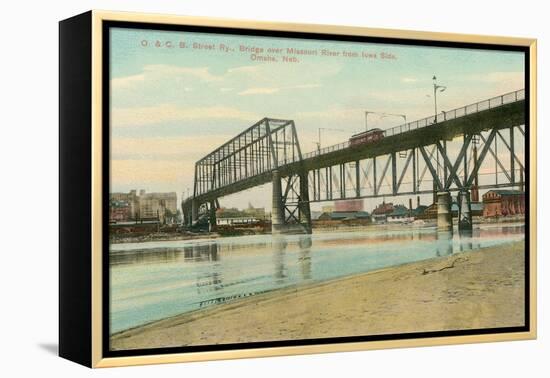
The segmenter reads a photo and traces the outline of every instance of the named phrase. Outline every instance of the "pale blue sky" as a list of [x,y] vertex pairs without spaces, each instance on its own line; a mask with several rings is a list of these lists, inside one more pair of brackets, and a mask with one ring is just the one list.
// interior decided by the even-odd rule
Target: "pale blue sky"
[[[432,75],[437,75],[439,83],[448,87],[438,98],[439,110],[447,110],[524,87],[524,53],[514,52],[305,40],[113,28],[111,32],[111,78],[112,190],[119,191],[143,188],[149,191],[175,191],[179,194],[192,185],[193,163],[202,156],[264,116],[295,120],[303,152],[314,150],[319,127],[341,129],[323,134],[323,147],[346,140],[353,133],[364,129],[364,110],[405,114],[410,121],[433,114],[433,98],[425,96],[432,93]],[[281,61],[282,54],[258,54],[275,56],[279,62],[261,62],[252,60],[249,52],[239,52],[239,45],[250,47],[339,51],[340,56],[298,55],[299,63],[286,63]],[[259,191],[234,198],[234,203],[240,206],[252,196],[257,205],[264,205],[263,194]],[[375,119],[368,120],[374,126],[385,128],[401,123],[398,118]],[[341,51],[378,54],[376,59],[350,58],[341,56]],[[193,49],[192,43],[215,44],[216,50]],[[380,59],[381,52],[392,53],[397,59]],[[219,49],[220,44],[235,48],[235,52],[224,52]],[[179,49],[179,41],[185,41],[189,48]],[[172,49],[164,46],[167,41],[172,42]],[[158,40],[162,47],[154,46]]]

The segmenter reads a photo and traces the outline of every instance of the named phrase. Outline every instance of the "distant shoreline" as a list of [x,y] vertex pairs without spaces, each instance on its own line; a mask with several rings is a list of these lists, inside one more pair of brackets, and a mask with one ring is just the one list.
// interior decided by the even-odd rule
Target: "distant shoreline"
[[524,242],[521,241],[388,268],[320,283],[281,289],[172,317],[120,332],[111,336],[111,348],[116,350],[248,342],[399,333],[520,326],[524,324]]
[[144,235],[140,235],[118,236],[115,238],[110,237],[110,244],[142,243],[148,242],[161,241],[195,240],[196,239],[215,239],[220,237],[220,235],[216,233],[207,233],[209,232],[191,234],[171,233],[156,232]]
[[[179,241],[201,239],[209,239],[226,238],[238,236],[255,235],[263,235],[271,233],[259,232],[253,232],[231,235],[222,235],[216,232],[179,233],[173,232],[169,233],[161,232],[153,232],[143,235],[119,235],[110,238],[110,244],[138,243],[160,241]],[[394,226],[397,228],[403,225],[398,223],[394,224],[379,224],[373,223],[368,225],[348,225],[344,224],[334,225],[313,225],[314,232],[349,231],[364,229],[371,229],[379,227],[390,227]],[[524,217],[513,216],[515,217],[484,218],[480,217],[474,218],[474,224],[484,224],[507,223],[524,222]],[[417,226],[420,227],[436,226],[436,220],[435,219],[424,220],[425,224]],[[457,225],[457,218],[453,218],[453,224]]]

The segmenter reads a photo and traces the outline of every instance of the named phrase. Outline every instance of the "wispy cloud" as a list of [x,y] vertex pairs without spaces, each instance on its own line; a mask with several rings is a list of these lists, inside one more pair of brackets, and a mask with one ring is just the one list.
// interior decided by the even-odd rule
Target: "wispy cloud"
[[179,66],[163,64],[157,64],[153,65],[145,65],[144,70],[145,74],[154,74],[159,75],[168,76],[172,78],[180,76],[189,76],[197,78],[204,82],[209,82],[218,81],[222,80],[222,76],[215,75],[210,72],[208,67],[191,67]]
[[351,108],[337,107],[333,107],[328,109],[316,111],[300,112],[296,113],[296,119],[317,119],[330,120],[334,121],[334,124],[338,124],[338,122],[346,122],[346,124],[353,124],[353,121],[362,120],[364,116],[364,109],[360,108]]
[[249,88],[238,93],[238,95],[244,96],[247,95],[269,94],[271,94],[276,93],[280,91],[280,88]]
[[473,81],[480,81],[488,83],[492,83],[515,82],[523,84],[524,80],[524,73],[520,71],[508,71],[504,72],[494,71],[496,72],[491,72],[487,74],[481,75],[469,75],[468,78]]
[[137,160],[127,159],[121,160],[113,159],[111,163],[112,177],[116,177],[116,181],[118,186],[141,188],[145,187],[153,191],[156,187],[169,185],[174,188],[180,189],[184,187],[180,183],[185,176],[182,173],[192,172],[193,166],[192,162],[188,161],[183,162],[166,160]]
[[301,84],[299,85],[288,86],[282,87],[261,87],[249,88],[242,91],[237,94],[240,95],[250,95],[267,94],[271,94],[279,92],[282,90],[301,89],[319,88],[322,85],[318,84]]
[[153,65],[145,65],[141,73],[122,77],[116,77],[111,79],[112,88],[116,90],[125,89],[134,89],[136,85],[140,85],[144,84],[146,80],[157,80],[160,78],[168,78],[171,80],[176,80],[179,78],[189,78],[198,79],[199,81],[208,83],[213,82],[217,82],[223,80],[222,76],[212,74],[207,67],[184,67],[172,65],[160,64],[155,64]]
[[139,74],[111,79],[111,84],[112,88],[116,90],[125,88],[130,87],[135,84],[137,83],[141,83],[145,80],[145,76],[144,72]]
[[112,108],[112,123],[114,127],[142,126],[166,122],[190,120],[225,119],[253,120],[261,118],[256,114],[231,107],[226,106],[188,107],[180,107],[174,104],[162,104],[154,106],[140,107],[118,108]]
[[261,66],[259,65],[249,65],[245,66],[242,66],[230,68],[228,70],[229,73],[250,73],[259,71],[259,70]]
[[204,154],[205,149],[213,149],[230,139],[232,135],[189,135],[177,137],[172,136],[168,138],[164,137],[116,137],[112,139],[111,155],[113,159],[124,160],[142,160],[146,159],[165,160],[181,159],[187,157],[192,159],[198,158]]
[[209,67],[190,67],[166,64],[149,64],[143,66],[142,71],[138,74],[120,77],[115,77],[111,79],[111,84],[114,89],[126,89],[138,84],[142,84],[147,80],[157,80],[163,78],[168,78],[172,80],[180,78],[188,78],[197,79],[205,83],[222,82],[227,75],[242,74],[248,75],[258,72],[260,66],[256,65],[234,67],[227,70],[226,74],[222,75],[216,75],[210,72]]

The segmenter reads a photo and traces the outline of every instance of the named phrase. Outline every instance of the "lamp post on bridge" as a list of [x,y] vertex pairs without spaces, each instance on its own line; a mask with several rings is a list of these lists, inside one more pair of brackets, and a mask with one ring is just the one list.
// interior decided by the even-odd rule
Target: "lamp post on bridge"
[[[437,203],[437,221],[438,235],[447,235],[444,237],[452,237],[452,232],[453,228],[452,221],[452,213],[451,209],[452,205],[452,198],[449,191],[436,191],[435,182],[434,183],[434,203]],[[434,125],[438,123],[437,118],[438,114],[437,105],[437,92],[443,92],[448,88],[445,86],[437,84],[437,77],[434,75],[432,79],[433,83],[434,109]],[[439,151],[436,151],[437,176],[440,177]],[[445,165],[444,172],[443,186],[446,184],[447,176],[447,169]],[[446,154],[446,141],[443,141],[443,148]]]
[[437,116],[438,112],[437,107],[437,92],[441,92],[445,91],[447,87],[442,85],[438,85],[436,76],[434,75],[432,79],[433,80],[434,106],[435,111],[434,116],[434,123],[437,123]]
[[373,114],[377,112],[365,111],[365,132],[368,131],[368,116],[369,114]]
[[[444,92],[447,88],[446,86],[440,85],[437,84],[437,79],[436,75],[433,75],[432,79],[433,83],[433,87],[434,109],[434,123],[432,124],[436,124],[437,122],[438,109],[437,108],[437,93],[440,92]],[[440,177],[440,172],[439,153],[440,152],[436,151],[437,176]],[[445,151],[446,149],[446,141],[443,142],[444,146]],[[435,181],[434,183],[434,194],[435,192]],[[426,97],[431,97],[431,95],[426,95]],[[435,194],[434,196],[434,203],[435,201]]]

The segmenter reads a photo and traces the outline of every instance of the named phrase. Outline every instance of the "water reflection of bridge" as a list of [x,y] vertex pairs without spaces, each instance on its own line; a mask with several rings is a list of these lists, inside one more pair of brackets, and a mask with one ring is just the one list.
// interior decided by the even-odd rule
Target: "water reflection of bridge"
[[[240,238],[234,242],[225,238],[206,242],[192,243],[176,248],[146,248],[129,251],[119,251],[111,253],[110,261],[111,265],[148,264],[172,264],[175,268],[169,268],[171,277],[180,269],[178,265],[194,264],[193,270],[180,270],[189,274],[182,274],[181,279],[193,285],[199,302],[195,303],[199,308],[210,305],[259,294],[277,287],[284,287],[294,283],[305,282],[323,275],[323,262],[326,257],[325,251],[341,250],[343,236],[327,235],[313,238],[310,234],[293,236],[280,235],[266,236],[263,240],[253,241]],[[346,246],[355,251],[362,250],[361,246],[368,245],[373,251],[378,243],[383,250],[396,243],[402,245],[411,242],[426,246],[426,258],[449,255],[453,253],[478,249],[482,239],[492,235],[502,236],[503,230],[486,228],[482,230],[475,228],[471,236],[459,238],[448,233],[437,233],[432,229],[410,229],[406,232],[391,229],[346,236]],[[248,254],[259,256],[266,269],[256,270],[253,266],[245,268],[242,262],[248,259]],[[503,231],[518,234],[518,229],[511,228]],[[267,282],[272,282],[275,286],[267,288],[263,285]],[[241,269],[246,269],[247,273],[243,275]],[[339,253],[346,253],[345,249]]]
[[[199,263],[220,261],[225,256],[236,254],[256,253],[261,250],[272,250],[275,255],[281,255],[290,250],[299,253],[299,260],[305,262],[308,258],[313,242],[311,236],[305,235],[290,240],[283,236],[279,236],[256,242],[242,244],[238,242],[229,242],[219,243],[215,240],[205,243],[197,243],[180,247],[135,249],[126,251],[111,252],[109,260],[111,265],[162,263],[168,263],[180,260],[184,263]],[[387,242],[395,242],[404,243],[416,241],[429,242],[436,242],[442,240],[451,240],[441,232],[426,232],[423,228],[405,231],[389,228],[385,231],[381,230],[357,237],[347,239],[346,245],[350,246],[367,244],[372,246],[378,244],[382,245]],[[510,234],[516,234],[524,229],[524,225],[515,225],[503,229],[498,227],[493,230],[489,227],[484,229],[474,228],[471,234],[465,234],[463,240],[475,240],[481,237],[488,238]],[[317,248],[325,248],[338,247],[342,245],[341,239],[326,238],[314,241]],[[284,272],[286,268],[278,268],[274,271]],[[479,241],[471,248],[479,247]],[[277,273],[282,277],[285,273]],[[278,261],[279,257],[273,260]]]
[[[181,202],[186,224],[193,225],[202,217],[215,226],[215,211],[219,206],[219,198],[267,183],[272,183],[272,232],[277,233],[311,233],[310,203],[345,199],[437,193],[438,213],[438,226],[444,230],[452,230],[450,191],[459,192],[459,229],[471,230],[470,194],[472,190],[506,187],[523,187],[525,170],[522,150],[525,143],[525,93],[523,89],[395,127],[384,131],[384,138],[376,142],[360,145],[351,145],[347,142],[303,154],[299,143],[294,121],[264,118],[198,161],[195,166],[194,187],[193,195]],[[509,157],[503,158],[503,151]]]

